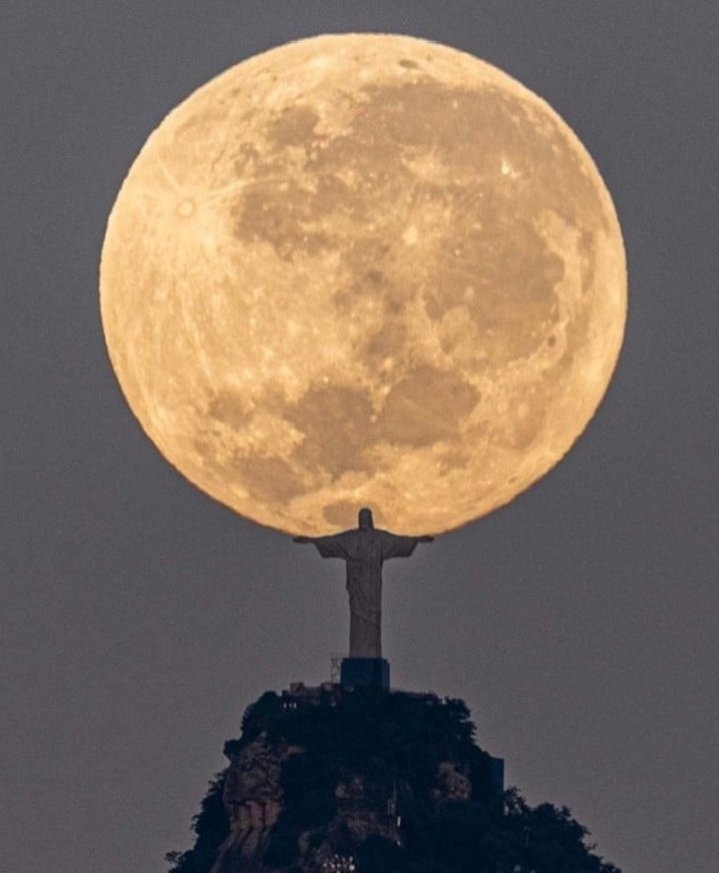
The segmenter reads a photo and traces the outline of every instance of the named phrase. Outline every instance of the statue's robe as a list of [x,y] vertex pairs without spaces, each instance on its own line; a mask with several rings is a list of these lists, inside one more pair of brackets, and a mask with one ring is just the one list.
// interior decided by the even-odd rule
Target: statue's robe
[[382,568],[384,561],[391,558],[410,557],[418,542],[416,537],[400,536],[372,527],[353,529],[334,535],[310,539],[323,558],[340,558],[346,561],[346,582],[350,605],[350,658],[382,658],[381,635]]

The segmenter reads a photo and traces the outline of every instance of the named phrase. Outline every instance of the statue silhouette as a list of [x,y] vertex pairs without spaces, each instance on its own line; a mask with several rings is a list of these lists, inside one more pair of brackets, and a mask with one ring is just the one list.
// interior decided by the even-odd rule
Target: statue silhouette
[[299,536],[294,538],[295,543],[313,543],[323,558],[342,558],[346,563],[346,583],[350,604],[350,658],[382,658],[381,635],[382,566],[385,560],[392,558],[409,557],[419,542],[432,542],[433,536],[410,537],[397,535],[374,527],[371,509],[364,508],[359,511],[358,528],[332,535],[320,537]]

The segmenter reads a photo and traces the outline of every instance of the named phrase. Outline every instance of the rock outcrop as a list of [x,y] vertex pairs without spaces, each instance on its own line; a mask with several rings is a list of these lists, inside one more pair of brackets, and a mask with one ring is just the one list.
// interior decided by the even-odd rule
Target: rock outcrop
[[223,801],[228,818],[230,834],[222,847],[218,860],[213,869],[217,873],[259,865],[273,828],[277,821],[283,808],[284,795],[281,783],[282,768],[289,755],[303,752],[300,748],[280,744],[274,747],[270,746],[265,733],[260,733],[254,740],[242,748],[233,756],[232,764],[226,771],[223,790]]

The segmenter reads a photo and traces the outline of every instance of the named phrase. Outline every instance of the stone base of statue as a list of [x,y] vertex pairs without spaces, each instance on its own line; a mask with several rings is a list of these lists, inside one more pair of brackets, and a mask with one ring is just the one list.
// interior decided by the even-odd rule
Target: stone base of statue
[[342,688],[346,690],[353,690],[359,688],[372,688],[389,690],[390,684],[390,671],[389,662],[383,658],[364,658],[350,657],[342,659],[340,679]]

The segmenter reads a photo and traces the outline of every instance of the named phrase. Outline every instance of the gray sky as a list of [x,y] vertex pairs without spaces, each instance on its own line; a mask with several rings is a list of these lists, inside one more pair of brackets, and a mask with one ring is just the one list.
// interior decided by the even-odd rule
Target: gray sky
[[613,195],[626,240],[630,283],[630,316],[623,354],[608,396],[586,434],[559,467],[511,505],[386,568],[384,636],[396,686],[464,697],[472,709],[482,746],[507,760],[507,775],[531,800],[566,804],[592,831],[600,852],[630,873],[715,873],[719,772],[717,664],[719,486],[717,441],[719,372],[717,268],[719,4],[660,0],[391,2],[277,2],[273,0],[69,0],[61,3],[4,0],[0,14],[0,166],[2,486],[0,656],[0,837],[4,869],[26,873],[160,873],[164,851],[190,846],[189,824],[212,774],[223,767],[222,740],[238,735],[242,709],[265,689],[327,678],[330,652],[346,650],[348,617],[342,567],[238,517],[199,493],[162,460],[126,407],[106,358],[98,312],[97,273],[105,222],[122,177],[153,126],[190,91],[233,63],[286,40],[323,32],[378,31],[406,33],[447,43],[493,62],[548,100],[584,141]]

